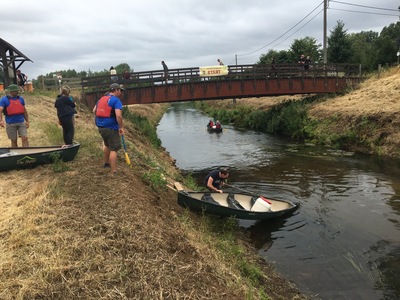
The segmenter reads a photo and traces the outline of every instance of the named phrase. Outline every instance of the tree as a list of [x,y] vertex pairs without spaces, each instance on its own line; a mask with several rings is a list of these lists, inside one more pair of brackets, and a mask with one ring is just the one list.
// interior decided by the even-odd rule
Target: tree
[[400,23],[399,21],[395,24],[391,24],[388,26],[383,28],[380,34],[378,43],[376,43],[375,48],[376,60],[377,64],[381,64],[384,65],[388,64],[390,65],[397,61],[397,52],[400,51],[400,44],[398,43],[400,36]]
[[327,51],[328,57],[328,62],[333,63],[349,63],[353,55],[351,47],[351,42],[347,34],[347,30],[344,30],[345,23],[339,20],[328,38],[328,47]]
[[289,58],[288,51],[284,50],[278,51],[270,49],[266,54],[263,54],[261,55],[257,64],[270,64],[272,60],[272,58],[275,58],[275,62],[278,63],[287,63],[289,62]]
[[352,57],[349,63],[357,63],[362,65],[364,70],[371,71],[373,70],[376,64],[376,57],[375,46],[378,40],[378,33],[371,31],[366,32],[362,31],[361,33],[353,33],[348,36],[351,45],[352,51]]
[[306,36],[305,38],[299,39],[295,39],[291,45],[290,48],[290,56],[289,58],[291,59],[290,63],[296,63],[301,55],[303,54],[306,56],[310,56],[310,57],[313,62],[319,62],[322,56],[321,44],[317,44],[317,43],[316,39],[312,37]]

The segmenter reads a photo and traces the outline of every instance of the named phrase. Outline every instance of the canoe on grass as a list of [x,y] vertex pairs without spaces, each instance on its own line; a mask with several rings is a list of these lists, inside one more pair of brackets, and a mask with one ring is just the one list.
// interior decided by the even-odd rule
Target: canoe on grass
[[57,160],[61,160],[65,162],[70,161],[74,159],[80,147],[79,143],[69,146],[65,147],[59,146],[28,147],[10,148],[0,148],[0,171],[5,171],[17,169],[21,169],[32,168],[44,164],[52,163]]
[[249,194],[239,193],[220,193],[198,192],[178,191],[178,204],[186,208],[199,212],[203,212],[216,215],[228,217],[234,217],[239,219],[258,220],[262,220],[271,219],[287,215],[293,212],[299,207],[299,203],[295,203],[285,200],[280,200],[254,196]]

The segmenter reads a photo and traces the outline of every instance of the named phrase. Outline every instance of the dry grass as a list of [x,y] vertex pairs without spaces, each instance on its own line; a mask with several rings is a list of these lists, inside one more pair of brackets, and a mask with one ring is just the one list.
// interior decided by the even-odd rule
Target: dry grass
[[[75,160],[68,163],[69,171],[56,174],[49,165],[29,170],[0,173],[1,188],[0,192],[0,299],[246,299],[262,299],[255,289],[242,278],[238,269],[231,261],[213,247],[218,239],[200,228],[201,220],[177,206],[175,192],[167,188],[155,192],[141,176],[151,168],[159,170],[173,179],[180,176],[167,153],[153,148],[131,123],[127,125],[128,150],[134,166],[132,170],[124,164],[123,154],[119,153],[118,176],[112,176],[101,167],[102,163],[101,139],[96,130],[91,113],[80,110],[76,122],[76,138],[81,144],[81,148]],[[57,124],[54,102],[55,95],[24,94],[30,115],[31,126],[29,133],[31,145],[44,145],[62,142],[61,129]],[[238,239],[237,243],[242,244],[249,259],[264,269],[265,291],[274,299],[303,299],[292,284],[281,278],[244,242]],[[132,107],[144,115],[156,119],[164,107]],[[4,131],[0,134],[2,146],[9,146]]]

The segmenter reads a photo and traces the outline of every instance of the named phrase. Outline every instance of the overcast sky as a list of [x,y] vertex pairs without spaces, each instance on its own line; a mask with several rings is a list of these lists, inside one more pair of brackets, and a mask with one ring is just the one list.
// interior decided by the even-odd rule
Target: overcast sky
[[[13,1],[1,1],[0,37],[12,45],[33,61],[24,63],[20,68],[30,79],[59,70],[75,69],[77,71],[101,71],[122,63],[127,63],[136,71],[158,70],[162,68],[161,59],[165,61],[170,69],[216,65],[218,57],[226,64],[237,64],[252,64],[257,62],[261,54],[267,53],[269,49],[280,50],[287,49],[294,40],[310,36],[323,44],[323,0],[171,0],[35,0],[25,0]],[[345,0],[341,1],[330,1],[327,13],[328,36],[339,20],[343,21],[348,33],[367,31],[371,30],[380,33],[382,28],[398,21],[400,1],[390,0]]]

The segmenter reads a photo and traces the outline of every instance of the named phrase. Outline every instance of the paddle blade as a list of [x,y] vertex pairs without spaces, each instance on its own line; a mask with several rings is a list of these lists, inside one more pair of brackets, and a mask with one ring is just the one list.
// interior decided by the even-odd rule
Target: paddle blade
[[125,152],[125,160],[127,164],[127,165],[131,166],[131,162],[127,152]]

